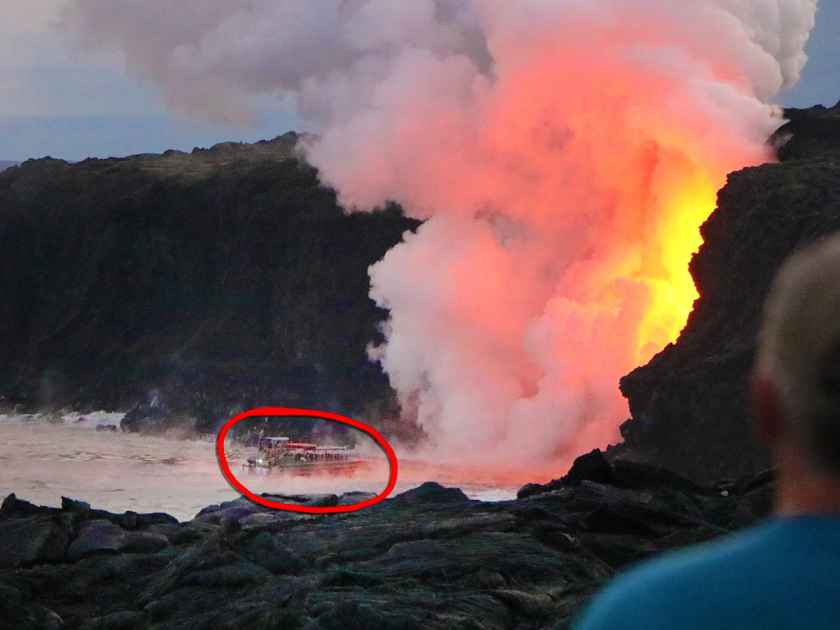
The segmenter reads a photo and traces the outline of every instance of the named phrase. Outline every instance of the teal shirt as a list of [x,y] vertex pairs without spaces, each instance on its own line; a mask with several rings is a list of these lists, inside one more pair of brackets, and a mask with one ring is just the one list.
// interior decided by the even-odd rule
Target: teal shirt
[[640,566],[617,578],[595,598],[574,626],[575,630],[683,630],[723,628],[768,630],[801,628],[811,630],[840,629],[840,517],[778,517],[720,541],[669,554]]

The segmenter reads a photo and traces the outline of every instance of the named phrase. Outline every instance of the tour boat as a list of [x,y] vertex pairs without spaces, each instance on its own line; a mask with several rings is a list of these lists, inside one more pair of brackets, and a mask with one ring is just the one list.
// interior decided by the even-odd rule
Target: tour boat
[[260,437],[257,444],[258,455],[247,459],[244,467],[255,470],[263,470],[274,469],[295,472],[320,471],[347,471],[356,469],[368,463],[367,459],[359,456],[351,446],[324,446],[313,443],[292,441],[287,437]]

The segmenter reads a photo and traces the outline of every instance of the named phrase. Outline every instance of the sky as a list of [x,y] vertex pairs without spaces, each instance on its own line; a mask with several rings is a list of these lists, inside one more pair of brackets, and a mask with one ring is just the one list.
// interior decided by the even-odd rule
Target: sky
[[[81,53],[73,50],[55,27],[55,19],[65,0],[28,0],[24,3],[3,1],[3,20],[0,24],[0,160],[20,160],[48,155],[76,161],[90,156],[103,157],[162,151],[171,148],[188,151],[197,146],[205,147],[223,141],[253,141],[273,137],[291,129],[301,130],[303,125],[287,102],[267,100],[259,104],[260,115],[255,125],[247,127],[205,122],[184,118],[167,110],[155,87],[144,85],[124,72],[120,58],[115,55]],[[821,0],[816,28],[808,47],[810,60],[798,85],[780,96],[785,106],[804,107],[820,103],[829,106],[840,101],[840,0]]]

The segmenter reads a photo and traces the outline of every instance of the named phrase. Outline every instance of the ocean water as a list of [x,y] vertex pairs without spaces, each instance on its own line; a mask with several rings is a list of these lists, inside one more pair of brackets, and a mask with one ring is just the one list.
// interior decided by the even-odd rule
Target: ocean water
[[[191,519],[204,506],[237,498],[239,494],[228,484],[219,469],[213,439],[173,439],[118,432],[95,431],[98,424],[119,424],[123,413],[94,412],[89,414],[35,415],[0,415],[0,499],[13,491],[20,498],[39,504],[57,506],[64,496],[89,502],[93,507],[116,512],[131,510],[141,512],[164,511],[181,520]],[[352,475],[323,475],[255,474],[242,469],[243,461],[256,451],[236,445],[225,448],[232,471],[252,492],[299,493],[339,493],[357,490],[379,493],[387,485],[388,469],[384,454],[367,469]],[[459,485],[470,498],[490,501],[506,500],[514,497],[517,488],[491,483],[459,482],[416,462],[406,462],[401,471],[395,494],[416,486],[425,480],[436,479],[448,485]]]

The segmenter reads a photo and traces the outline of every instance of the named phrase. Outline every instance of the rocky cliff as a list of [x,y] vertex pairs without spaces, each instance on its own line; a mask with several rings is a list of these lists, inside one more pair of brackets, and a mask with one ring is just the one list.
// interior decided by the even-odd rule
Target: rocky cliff
[[[701,487],[657,468],[625,462],[609,465],[598,451],[580,459],[567,477],[546,486],[527,486],[517,500],[497,503],[470,501],[460,490],[429,483],[361,512],[324,517],[274,512],[243,500],[207,507],[192,520],[180,523],[165,514],[109,513],[66,499],[61,509],[37,507],[10,494],[0,510],[0,626],[19,630],[73,628],[92,630],[174,629],[289,630],[450,629],[565,628],[592,593],[618,570],[649,555],[715,537],[753,522],[769,511],[773,477],[767,474],[726,487]],[[358,501],[358,497],[319,496],[283,498],[319,506]]]
[[767,456],[754,440],[748,409],[747,384],[763,302],[775,272],[790,253],[840,228],[840,104],[833,108],[818,107],[807,110],[787,110],[789,121],[771,140],[779,149],[780,162],[734,172],[718,196],[718,207],[701,229],[704,243],[691,262],[691,271],[700,295],[680,338],[647,363],[622,379],[620,388],[629,401],[632,418],[621,429],[626,445],[613,452],[651,460],[702,482],[751,473],[766,465]]
[[153,426],[162,418],[198,418],[199,428],[208,429],[234,411],[254,405],[323,406],[348,413],[366,413],[369,404],[388,408],[393,402],[386,378],[366,359],[365,346],[379,336],[378,325],[386,315],[368,299],[367,268],[402,238],[403,232],[417,226],[393,206],[371,213],[347,215],[337,204],[334,192],[320,185],[316,170],[295,156],[296,134],[290,133],[266,143],[217,145],[211,149],[69,163],[52,159],[31,160],[0,174],[0,360],[0,394],[7,403],[33,407],[72,405],[92,408],[125,409],[141,403],[127,427]]
[[6,170],[6,169],[11,167],[17,165],[17,162],[0,160],[0,171]]

